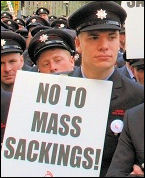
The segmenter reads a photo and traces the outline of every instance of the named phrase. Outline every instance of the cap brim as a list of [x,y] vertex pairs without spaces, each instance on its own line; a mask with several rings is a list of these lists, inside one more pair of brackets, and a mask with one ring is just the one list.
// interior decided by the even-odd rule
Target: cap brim
[[98,25],[88,26],[79,31],[82,32],[83,32],[95,30],[108,30],[106,29],[111,30],[120,30],[121,28],[119,26],[106,24],[98,24],[100,25],[96,24]]
[[134,66],[144,65],[144,61],[139,61],[134,63],[130,66],[136,67]]
[[10,53],[23,53],[23,51],[19,49],[3,49],[2,51],[1,49],[1,54]]
[[[38,57],[42,51],[47,50],[45,49],[57,48],[61,48],[66,50],[69,51],[69,50],[70,49],[66,48],[67,47],[62,44],[58,44],[56,43],[54,44],[47,45],[42,48],[38,50],[34,57],[35,59],[38,58]],[[36,61],[38,60],[34,61],[33,61],[36,65]]]

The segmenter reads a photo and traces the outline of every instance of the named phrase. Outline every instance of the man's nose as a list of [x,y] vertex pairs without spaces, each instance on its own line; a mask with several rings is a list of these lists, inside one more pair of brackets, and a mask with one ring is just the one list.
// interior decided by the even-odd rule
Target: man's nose
[[9,71],[11,70],[11,65],[9,64],[5,64],[4,67],[4,71],[8,72]]
[[104,38],[105,39],[102,39],[100,40],[98,45],[99,49],[100,50],[104,51],[108,50],[109,46],[109,44],[108,40]]
[[57,71],[57,68],[55,63],[53,62],[51,62],[50,65],[50,69],[51,73],[53,73]]

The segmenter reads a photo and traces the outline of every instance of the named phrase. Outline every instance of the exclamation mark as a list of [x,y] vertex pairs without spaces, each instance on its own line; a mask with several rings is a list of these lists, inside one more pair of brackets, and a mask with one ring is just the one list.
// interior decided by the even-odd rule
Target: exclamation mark
[[101,151],[101,149],[97,149],[96,152],[96,156],[95,163],[94,170],[98,170],[98,165]]

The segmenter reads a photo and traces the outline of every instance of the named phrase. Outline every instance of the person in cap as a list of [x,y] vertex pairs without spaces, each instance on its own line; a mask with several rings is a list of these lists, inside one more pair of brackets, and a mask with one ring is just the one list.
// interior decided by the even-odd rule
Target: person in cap
[[29,18],[28,18],[26,22],[26,27],[28,30],[29,31],[30,31],[32,27],[41,26],[50,26],[50,23],[44,19],[38,16],[33,16]]
[[24,63],[23,70],[28,70],[28,71],[32,70],[33,64],[29,57],[29,54],[27,57],[27,48],[29,44],[27,43],[29,42],[28,37],[28,30],[26,28],[22,28],[24,29],[18,30],[15,32],[17,33],[23,37],[24,37],[24,38],[26,42],[26,48],[24,52],[23,51],[23,55]]
[[8,25],[2,21],[1,22],[1,31],[6,31],[10,30]]
[[45,29],[49,30],[47,29],[53,29],[51,27],[45,26],[37,26],[33,28],[31,32],[32,37],[33,37],[40,31],[47,30]]
[[50,24],[55,20],[57,20],[57,17],[53,15],[51,16],[49,16],[49,20]]
[[[133,63],[138,61],[138,59],[126,59],[126,51],[123,55],[123,57],[125,61],[125,65],[122,67],[117,69],[120,74],[128,78],[134,82],[137,82],[141,84],[144,84],[144,66],[143,62],[144,64],[144,59],[139,62],[140,63],[140,67],[138,67],[134,68]],[[138,66],[138,63],[137,64]]]
[[[129,177],[133,174],[138,174],[134,177],[139,177],[143,175],[144,175],[144,126],[144,103],[130,109],[126,111],[124,118],[124,127],[119,139],[119,141],[115,152],[110,166],[107,173],[106,177]],[[135,170],[138,169],[137,172],[132,173],[134,165],[136,167]],[[134,164],[138,163],[137,164],[137,165]]]
[[23,59],[22,54],[25,49],[26,45],[25,40],[23,37],[16,33],[11,31],[2,31],[1,34],[1,86],[4,90],[12,92],[16,75],[17,71],[22,69],[24,63]]
[[25,41],[28,37],[28,30],[25,28],[21,29],[16,30],[16,34],[17,33],[24,37],[25,39]]
[[144,59],[134,59],[131,61],[133,61],[131,65],[131,69],[133,74],[135,77],[136,81],[140,83],[142,85],[144,85]]
[[25,27],[25,23],[23,19],[19,18],[17,18],[14,20],[19,26],[19,30],[23,29]]
[[49,10],[47,8],[41,7],[37,9],[36,14],[37,15],[46,20],[49,21],[49,16],[48,16],[49,14]]
[[58,20],[54,20],[51,24],[51,27],[54,28],[62,28],[60,29],[64,28],[68,28],[68,25],[66,20],[60,19],[56,19]]
[[[28,71],[32,71],[33,69],[33,64],[31,60],[28,58],[30,57],[25,55],[28,53],[25,52],[26,50],[26,48],[24,52],[23,53],[24,64],[22,69]],[[26,42],[26,46],[27,48],[28,44],[27,42],[28,42],[27,38],[28,40],[28,30],[26,28],[22,28],[24,29],[18,30],[15,32],[17,33],[23,37],[24,37],[24,38]]]
[[[81,67],[76,68],[75,70],[66,74],[69,76],[87,78],[91,79],[108,80],[113,81],[113,86],[108,118],[103,154],[101,168],[100,173],[100,177],[104,177],[106,174],[111,162],[114,153],[117,145],[119,136],[122,130],[123,122],[123,117],[126,110],[132,107],[144,102],[144,88],[141,86],[136,84],[123,76],[121,76],[115,67],[116,62],[119,48],[120,48],[119,31],[127,16],[126,12],[120,5],[115,2],[111,1],[93,1],[83,6],[79,9],[74,12],[68,19],[68,23],[70,28],[76,30],[77,36],[75,41],[77,53],[81,54]],[[117,131],[114,127],[116,123],[119,124]]]
[[131,69],[132,60],[128,59],[126,59],[126,53],[124,53],[123,57],[125,61],[125,65],[119,68],[117,68],[118,72],[122,75],[126,77],[131,80],[131,81],[136,82],[135,76],[134,75]]
[[75,48],[75,44],[73,38],[67,33],[61,30],[57,29],[49,29],[51,30],[46,30],[38,32],[33,38],[30,43],[28,50],[29,55],[32,61],[37,65],[38,69],[39,72],[44,73],[55,73],[59,72],[72,71],[74,67],[74,60]]
[[64,18],[64,16],[60,16],[59,18],[58,16],[58,20],[62,20],[67,21],[66,15]]
[[29,18],[28,18],[26,22],[26,27],[28,31],[28,37],[26,41],[26,49],[24,53],[24,59],[25,63],[31,66],[35,65],[34,64],[31,60],[30,58],[27,50],[30,42],[32,38],[31,32],[33,29],[34,28],[40,26],[46,26],[50,27],[50,23],[44,19],[38,16],[33,16]]
[[26,27],[29,32],[28,35],[28,37],[27,42],[28,40],[27,44],[29,45],[31,38],[32,38],[31,33],[32,29],[37,26],[37,27],[40,26],[48,26],[49,27],[50,26],[49,22],[42,18],[38,16],[33,16],[29,18],[28,18],[26,22]]
[[9,30],[10,29],[15,32],[15,31],[19,29],[19,28],[18,24],[13,20],[10,19],[2,21],[9,26]]
[[13,17],[9,12],[4,12],[2,13],[1,14],[1,21],[7,20],[11,19],[12,21]]

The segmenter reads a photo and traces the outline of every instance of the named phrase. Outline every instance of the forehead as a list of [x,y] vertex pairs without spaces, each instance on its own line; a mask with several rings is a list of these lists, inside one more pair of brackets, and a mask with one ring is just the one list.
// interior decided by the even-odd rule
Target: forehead
[[44,15],[48,16],[48,14],[44,13],[42,13],[38,15],[41,15],[39,16],[43,15],[44,17]]
[[62,48],[59,48],[55,47],[57,48],[52,48],[44,50],[39,56],[39,58],[45,59],[47,58],[43,58],[44,56],[49,57],[50,55],[56,57],[64,55],[62,56],[67,55],[69,54],[70,56],[69,50],[68,52],[67,50]]
[[90,34],[102,34],[106,33],[106,34],[119,33],[119,30],[91,30],[93,31],[88,31],[85,33]]
[[7,60],[11,59],[20,58],[21,54],[19,53],[3,53],[5,54],[1,54],[1,60]]
[[95,35],[108,34],[119,34],[119,30],[90,30],[92,31],[81,32],[79,35],[83,34],[90,35]]

